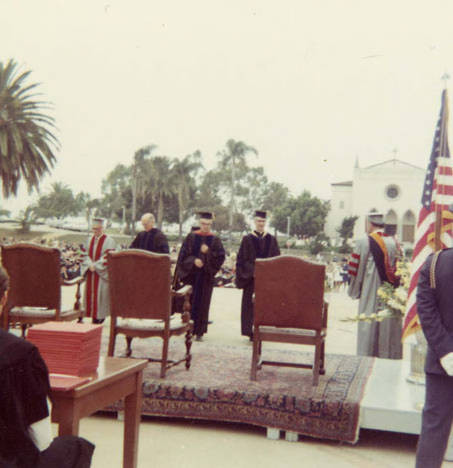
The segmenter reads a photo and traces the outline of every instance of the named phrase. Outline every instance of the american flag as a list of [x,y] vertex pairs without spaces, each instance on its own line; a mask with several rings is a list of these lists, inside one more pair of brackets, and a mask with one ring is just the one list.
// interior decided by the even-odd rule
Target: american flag
[[452,214],[449,210],[449,206],[453,203],[453,173],[451,165],[450,152],[448,142],[448,100],[446,88],[442,94],[440,114],[436,129],[430,158],[426,173],[421,201],[422,205],[420,210],[415,237],[415,243],[411,265],[411,274],[406,311],[406,315],[403,328],[403,339],[420,329],[419,323],[416,311],[416,291],[420,270],[428,256],[435,250],[435,236],[436,212],[441,218],[441,248],[447,248],[453,245],[451,232]]

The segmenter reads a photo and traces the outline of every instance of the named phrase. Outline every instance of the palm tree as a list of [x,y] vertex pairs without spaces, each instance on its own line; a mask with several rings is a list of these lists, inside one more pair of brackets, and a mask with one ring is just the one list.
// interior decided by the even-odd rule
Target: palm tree
[[19,216],[18,222],[20,227],[19,232],[23,234],[30,232],[31,228],[31,226],[36,219],[35,211],[35,207],[32,205],[28,205],[25,209],[20,211]]
[[53,133],[56,129],[53,118],[45,113],[50,107],[49,103],[35,99],[37,95],[34,91],[38,83],[25,85],[26,80],[32,71],[26,71],[18,75],[17,65],[13,60],[9,60],[5,65],[0,61],[0,178],[2,185],[2,191],[5,198],[16,195],[19,183],[22,179],[26,182],[29,192],[38,187],[41,179],[53,166],[56,160],[53,150],[59,148],[58,138]]
[[190,190],[194,183],[194,177],[196,174],[203,166],[201,162],[201,154],[198,150],[191,154],[187,155],[181,160],[175,158],[171,168],[172,176],[172,180],[175,192],[177,196],[178,208],[179,236],[179,242],[182,242],[182,225],[187,214],[187,208],[190,197]]
[[132,234],[135,234],[136,212],[137,197],[143,196],[145,191],[146,169],[146,157],[150,155],[157,146],[152,144],[143,147],[137,150],[134,155],[134,162],[132,168]]
[[171,182],[170,161],[168,157],[164,156],[157,156],[149,161],[149,181],[151,189],[157,201],[157,228],[162,229],[163,216],[164,212],[164,197],[172,195]]
[[85,212],[87,231],[88,232],[90,231],[92,216],[95,211],[100,205],[100,200],[96,198],[93,199],[89,193],[81,192],[76,196],[76,200],[79,210],[84,210]]
[[249,152],[250,153],[258,154],[257,150],[253,147],[241,141],[236,141],[231,139],[226,142],[226,148],[217,154],[220,158],[220,168],[230,173],[230,192],[229,215],[229,243],[231,248],[232,238],[232,231],[234,215],[236,208],[236,203],[235,199],[236,193],[236,174],[241,172],[243,176],[247,169],[247,163],[246,158]]

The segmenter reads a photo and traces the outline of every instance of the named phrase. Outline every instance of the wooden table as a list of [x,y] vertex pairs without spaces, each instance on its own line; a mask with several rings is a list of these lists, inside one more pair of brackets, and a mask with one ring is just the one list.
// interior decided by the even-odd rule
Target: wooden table
[[143,369],[148,365],[148,360],[107,357],[101,357],[97,372],[91,376],[92,380],[68,391],[64,391],[52,389],[52,397],[53,403],[51,420],[59,425],[58,435],[78,435],[80,419],[90,415],[125,397],[124,412],[123,468],[136,468],[137,462],[138,436],[141,410],[142,392],[142,379]]

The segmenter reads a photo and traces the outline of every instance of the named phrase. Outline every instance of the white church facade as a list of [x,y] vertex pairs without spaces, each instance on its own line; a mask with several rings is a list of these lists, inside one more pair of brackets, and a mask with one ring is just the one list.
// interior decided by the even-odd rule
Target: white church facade
[[352,180],[331,184],[332,193],[331,198],[331,208],[326,221],[325,230],[326,235],[330,237],[333,245],[339,245],[341,240],[337,231],[345,217],[358,216],[354,230],[354,239],[364,235],[365,215],[371,211],[376,211],[384,214],[386,223],[391,233],[395,233],[400,241],[406,248],[413,245],[418,213],[421,206],[421,197],[425,174],[425,170],[421,168],[397,159],[393,159],[381,163],[361,168],[357,162],[354,168]]

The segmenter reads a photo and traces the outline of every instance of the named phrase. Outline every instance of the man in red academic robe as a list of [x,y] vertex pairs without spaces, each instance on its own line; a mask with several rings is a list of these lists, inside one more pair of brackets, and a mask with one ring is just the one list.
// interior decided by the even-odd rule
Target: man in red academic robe
[[83,250],[83,261],[81,271],[82,275],[86,275],[86,281],[84,298],[85,310],[85,315],[92,318],[93,323],[102,323],[106,317],[110,314],[109,293],[107,263],[107,252],[117,249],[114,239],[104,233],[104,220],[100,218],[93,219],[92,228],[93,235],[89,238]]

